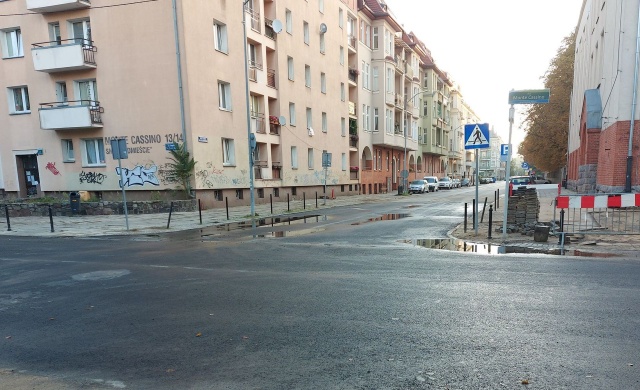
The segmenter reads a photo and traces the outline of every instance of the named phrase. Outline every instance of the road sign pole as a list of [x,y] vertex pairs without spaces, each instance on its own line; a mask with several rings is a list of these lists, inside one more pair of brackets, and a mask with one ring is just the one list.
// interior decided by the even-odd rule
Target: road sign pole
[[118,163],[120,175],[120,180],[122,192],[123,200],[124,210],[126,225],[126,229],[129,230],[128,213],[126,196],[126,192],[125,190],[123,172],[121,164],[121,158],[118,158]]
[[475,234],[477,237],[478,233],[478,217],[479,183],[479,166],[478,149],[475,149],[476,174],[475,181],[476,185],[475,192],[475,203],[474,218]]
[[502,236],[503,242],[506,241],[507,235],[507,218],[508,214],[509,190],[510,175],[511,153],[511,148],[512,128],[514,120],[515,109],[512,103],[509,112],[509,130],[508,143],[509,147],[508,149],[506,165],[505,174],[505,198],[503,212],[503,219]]

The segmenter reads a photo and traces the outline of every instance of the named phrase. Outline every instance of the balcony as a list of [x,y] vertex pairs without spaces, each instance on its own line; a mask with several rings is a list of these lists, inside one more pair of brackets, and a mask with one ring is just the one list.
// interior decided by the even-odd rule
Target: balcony
[[356,116],[357,115],[356,106],[355,102],[349,101],[348,108],[349,106],[349,115],[354,116]]
[[357,150],[358,144],[359,136],[356,134],[350,134],[349,137],[349,147],[352,148],[356,148]]
[[404,99],[402,94],[396,93],[394,102],[396,107],[401,108],[403,108]]
[[269,116],[269,134],[274,135],[279,135],[280,133],[280,128],[281,126],[279,122],[279,117],[274,115],[270,115],[272,116]]
[[359,72],[358,69],[353,68],[349,68],[348,71],[348,78],[350,82],[357,85]]
[[257,82],[258,72],[258,70],[262,71],[263,69],[262,64],[254,61],[249,60],[248,75],[250,80],[254,82]]
[[251,128],[251,132],[256,133],[262,134],[266,134],[265,119],[264,113],[261,113],[251,112],[251,117],[250,122]]
[[89,41],[81,39],[67,39],[41,43],[34,43],[31,50],[33,59],[34,69],[38,71],[50,73],[79,70],[85,70],[97,68],[94,54],[98,49]]
[[347,37],[348,43],[348,47],[355,50],[357,47],[357,39],[355,36],[351,35]]
[[276,71],[273,69],[267,68],[267,86],[272,88],[277,89],[276,82]]
[[26,0],[26,6],[29,11],[33,12],[42,13],[46,13],[66,11],[88,8],[91,6],[89,0]]
[[269,19],[265,17],[265,30],[264,35],[268,38],[275,40],[277,35],[273,29],[273,20]]
[[89,129],[102,128],[103,126],[101,116],[103,109],[97,101],[83,100],[76,101],[41,103],[39,108],[40,126],[43,130]]
[[254,10],[247,6],[245,6],[245,11],[248,15],[249,16],[250,26],[252,30],[258,33],[261,33],[260,20],[260,14],[259,12]]

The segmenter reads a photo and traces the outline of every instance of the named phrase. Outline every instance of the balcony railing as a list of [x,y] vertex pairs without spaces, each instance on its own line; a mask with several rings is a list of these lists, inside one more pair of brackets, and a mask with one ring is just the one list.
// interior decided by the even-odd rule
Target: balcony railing
[[277,35],[273,29],[273,20],[269,19],[265,17],[265,30],[264,35],[269,38],[273,40],[276,40]]
[[260,13],[252,9],[247,6],[245,6],[245,10],[249,15],[251,29],[259,33],[261,32],[260,23]]
[[32,44],[32,55],[35,70],[49,73],[76,70],[83,70],[96,68],[95,53],[97,50],[92,41],[81,39],[58,39],[54,41],[37,43]]
[[349,106],[349,115],[350,115],[354,116],[357,115],[356,105],[355,102],[349,101],[348,108]]
[[265,122],[265,118],[264,113],[261,113],[251,112],[251,131],[256,133],[265,134],[266,134]]
[[98,128],[102,127],[102,120],[101,115],[104,111],[98,101],[86,100],[69,101],[41,103],[39,108],[40,124],[41,128],[45,130],[85,129],[88,128]]
[[356,49],[357,39],[355,36],[351,35],[349,36],[348,37],[348,43],[349,47]]
[[26,5],[27,9],[32,12],[45,13],[67,11],[81,9],[85,8],[89,8],[91,5],[89,0],[27,0]]
[[396,93],[395,95],[395,99],[394,101],[396,106],[400,108],[404,107],[403,106],[404,99],[402,94]]
[[348,73],[348,77],[349,81],[353,82],[353,83],[357,84],[358,80],[358,75],[355,70],[351,69],[349,69]]
[[255,82],[257,79],[258,70],[262,70],[262,64],[254,61],[249,60],[249,67],[248,71],[250,80]]
[[280,125],[278,124],[270,123],[270,125],[269,134],[274,135],[279,135],[280,133]]

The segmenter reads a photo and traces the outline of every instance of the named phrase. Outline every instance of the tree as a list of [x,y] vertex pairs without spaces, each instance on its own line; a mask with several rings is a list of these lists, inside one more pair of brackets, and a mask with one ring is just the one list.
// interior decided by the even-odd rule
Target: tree
[[167,179],[177,182],[185,193],[186,197],[190,198],[190,178],[192,177],[196,162],[187,149],[184,143],[181,144],[173,142],[174,150],[170,150],[171,157],[169,157],[170,163],[168,163]]
[[540,169],[548,172],[557,170],[566,165],[566,155],[568,147],[568,133],[571,95],[573,84],[573,79],[575,44],[575,32],[563,39],[562,44],[543,78],[545,87],[550,89],[550,99],[548,104],[533,104],[526,107],[525,112],[524,129],[526,133],[525,137],[519,146],[519,152],[526,161]]

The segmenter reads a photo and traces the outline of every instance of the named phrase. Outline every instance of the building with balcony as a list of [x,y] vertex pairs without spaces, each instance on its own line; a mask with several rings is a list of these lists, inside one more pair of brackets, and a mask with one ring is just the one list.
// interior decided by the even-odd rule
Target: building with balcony
[[[170,2],[138,2],[114,7],[106,0],[25,0],[0,2],[0,14],[9,15],[0,20],[0,72],[5,93],[0,94],[0,109],[4,138],[0,148],[0,189],[13,198],[85,190],[98,197],[118,197],[120,177],[116,172],[117,162],[111,156],[110,139],[126,138],[129,158],[122,161],[130,199],[148,199],[151,192],[177,188],[168,171],[170,145],[184,142],[197,163],[192,181],[192,192],[208,207],[222,206],[226,197],[230,204],[247,204],[250,186],[249,153],[252,157],[256,202],[268,202],[270,195],[282,198],[320,191],[324,188],[323,153],[332,153],[332,164],[327,170],[327,185],[339,194],[359,193],[359,180],[349,168],[358,165],[358,144],[349,136],[350,120],[357,117],[350,112],[352,78],[348,72],[350,64],[359,65],[351,57],[357,29],[357,6],[354,0],[301,1],[297,0],[250,0],[221,7],[219,3],[202,0],[179,1],[175,12]],[[250,153],[249,134],[256,146]]]

